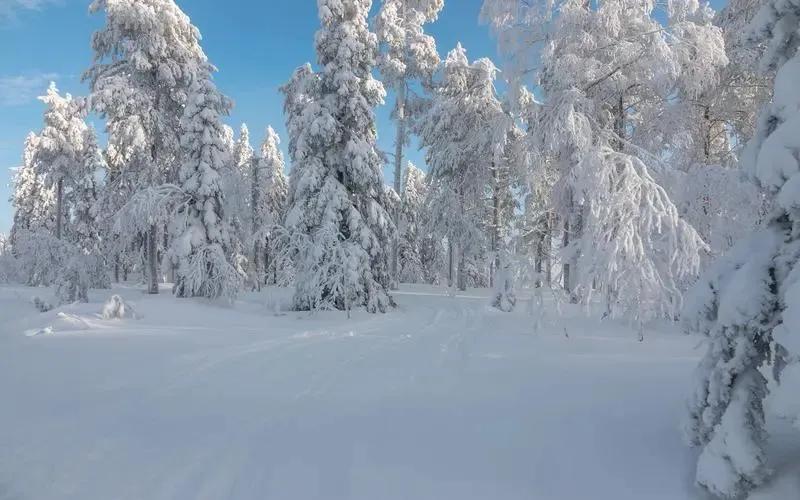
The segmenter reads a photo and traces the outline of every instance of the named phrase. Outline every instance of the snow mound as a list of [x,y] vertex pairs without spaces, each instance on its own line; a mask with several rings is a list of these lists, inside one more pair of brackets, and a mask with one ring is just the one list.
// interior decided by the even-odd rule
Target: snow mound
[[48,335],[56,333],[65,333],[92,330],[92,326],[84,319],[78,316],[62,312],[59,312],[52,324],[40,329],[34,329],[26,331],[25,335],[29,337],[44,335]]

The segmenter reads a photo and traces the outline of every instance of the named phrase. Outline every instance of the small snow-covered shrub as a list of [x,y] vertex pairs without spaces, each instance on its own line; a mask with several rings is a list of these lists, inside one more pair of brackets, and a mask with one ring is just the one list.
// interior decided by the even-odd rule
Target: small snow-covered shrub
[[19,275],[17,262],[10,253],[4,253],[0,250],[0,283],[7,283],[19,281]]
[[86,258],[81,255],[75,255],[68,261],[66,265],[59,273],[55,282],[55,295],[57,300],[60,305],[69,304],[77,302],[88,303],[89,275],[86,268]]
[[501,256],[500,263],[496,272],[494,290],[491,305],[503,312],[511,312],[515,308],[517,300],[515,292],[514,277],[512,263],[506,254]]
[[31,302],[34,306],[39,312],[44,313],[50,311],[54,308],[53,305],[37,296],[31,298]]
[[122,319],[137,319],[137,315],[132,306],[125,302],[123,298],[118,295],[113,295],[104,305],[102,313],[102,318],[105,320]]
[[18,233],[15,241],[14,248],[22,280],[26,284],[30,286],[48,286],[57,280],[59,270],[63,269],[66,259],[66,246],[64,242],[57,239],[48,232],[43,230],[35,231],[29,231],[25,230]]

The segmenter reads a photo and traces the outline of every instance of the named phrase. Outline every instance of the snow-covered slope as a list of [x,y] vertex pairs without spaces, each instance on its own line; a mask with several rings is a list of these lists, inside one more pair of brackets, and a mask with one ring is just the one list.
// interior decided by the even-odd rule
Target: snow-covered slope
[[[696,339],[685,337],[666,324],[647,331],[644,343],[624,324],[591,319],[566,305],[559,317],[551,301],[539,331],[524,306],[510,315],[488,309],[483,291],[450,298],[436,288],[416,287],[398,292],[399,309],[384,315],[276,313],[289,297],[281,289],[247,296],[230,308],[192,300],[145,296],[132,287],[113,290],[132,303],[140,320],[100,320],[102,304],[113,292],[93,293],[95,302],[40,314],[28,303],[33,289],[0,288],[0,499],[30,500],[303,500],[307,499],[422,500],[663,500],[703,499],[692,484],[694,457],[683,445],[680,429],[683,402],[699,352]],[[800,490],[793,475],[785,475],[752,498],[760,500],[784,500]],[[793,471],[789,458],[799,445],[779,429],[775,447],[779,471]]]

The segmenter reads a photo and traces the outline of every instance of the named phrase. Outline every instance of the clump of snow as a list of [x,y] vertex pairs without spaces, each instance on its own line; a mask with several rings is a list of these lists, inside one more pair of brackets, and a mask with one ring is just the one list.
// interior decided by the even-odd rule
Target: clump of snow
[[137,319],[137,315],[133,307],[129,304],[125,302],[123,298],[118,295],[113,295],[104,305],[102,313],[102,318],[105,320],[122,319]]

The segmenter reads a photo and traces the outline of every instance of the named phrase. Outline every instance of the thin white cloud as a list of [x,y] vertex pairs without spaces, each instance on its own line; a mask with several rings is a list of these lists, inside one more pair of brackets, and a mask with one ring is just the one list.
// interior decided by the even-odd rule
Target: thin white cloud
[[0,22],[14,20],[20,11],[29,10],[40,10],[49,5],[61,3],[61,0],[0,0]]
[[0,107],[20,106],[28,103],[34,100],[40,95],[44,95],[50,82],[58,80],[59,75],[54,73],[43,73],[39,74],[11,76],[5,77],[0,77]]

